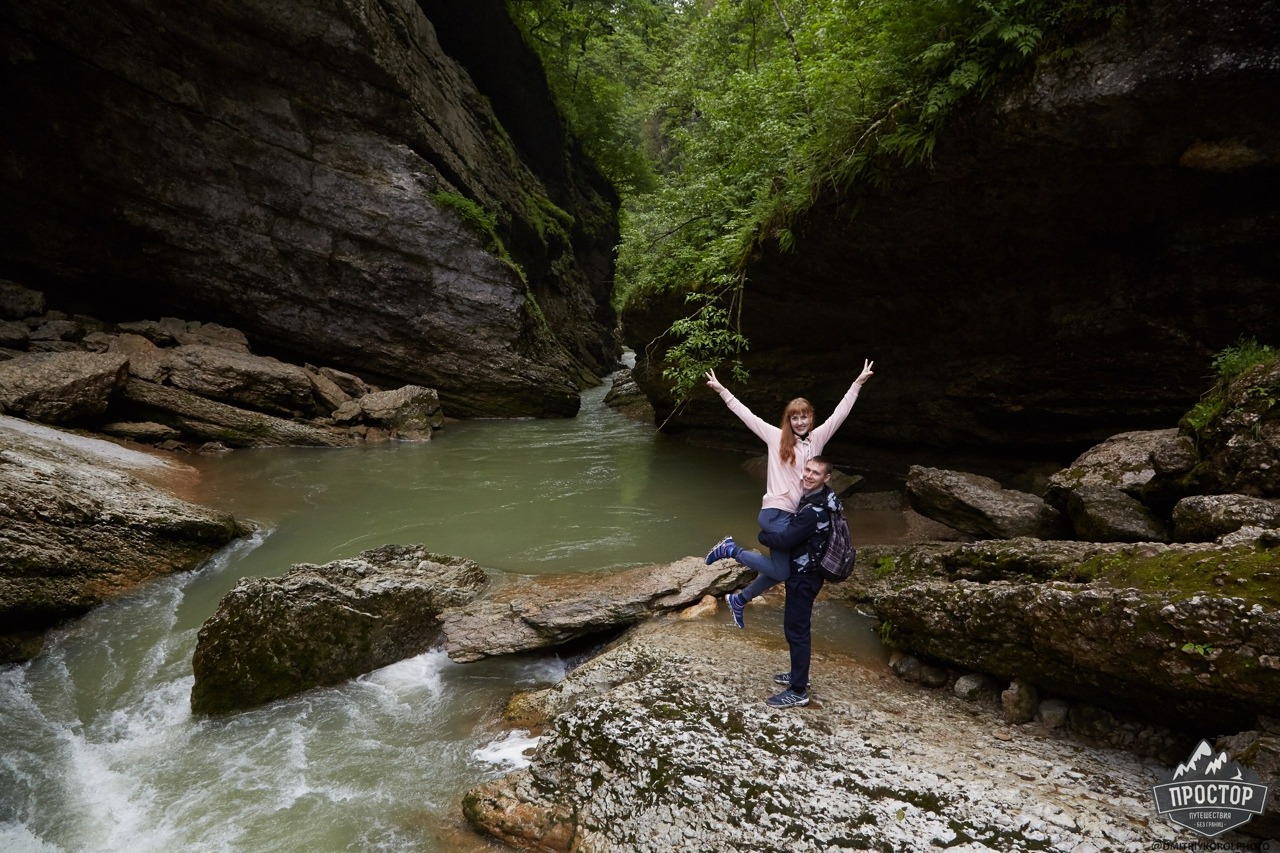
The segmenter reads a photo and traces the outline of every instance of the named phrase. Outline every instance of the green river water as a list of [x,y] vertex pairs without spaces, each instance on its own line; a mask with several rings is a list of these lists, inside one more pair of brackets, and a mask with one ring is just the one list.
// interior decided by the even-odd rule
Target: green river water
[[[192,718],[188,703],[196,632],[239,577],[282,574],[294,562],[323,563],[387,543],[423,543],[436,552],[471,557],[491,572],[558,573],[655,563],[703,552],[726,532],[752,542],[762,485],[742,471],[743,456],[679,444],[602,406],[603,387],[584,395],[583,411],[575,420],[450,422],[430,443],[391,443],[343,450],[265,449],[191,459],[200,472],[197,499],[261,524],[259,534],[230,546],[200,569],[153,582],[53,634],[38,659],[0,670],[0,851],[461,851],[491,848],[461,821],[458,802],[467,787],[523,763],[534,738],[504,728],[499,713],[510,692],[554,683],[569,664],[552,653],[458,665],[437,650],[393,665],[338,687],[320,689],[222,720]],[[815,617],[815,649],[835,644],[882,658],[870,622],[840,606],[820,602]],[[897,520],[870,512],[853,517],[855,541],[889,541]],[[781,632],[777,608],[764,608],[747,630]]]

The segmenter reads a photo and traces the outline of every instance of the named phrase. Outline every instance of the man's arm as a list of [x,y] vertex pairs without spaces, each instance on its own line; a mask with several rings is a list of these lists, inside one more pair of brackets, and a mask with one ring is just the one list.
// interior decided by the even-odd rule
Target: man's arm
[[818,512],[816,508],[811,506],[804,506],[800,512],[793,516],[787,525],[780,532],[773,532],[761,531],[758,537],[760,543],[774,550],[780,549],[789,552],[808,539],[815,532],[818,522]]

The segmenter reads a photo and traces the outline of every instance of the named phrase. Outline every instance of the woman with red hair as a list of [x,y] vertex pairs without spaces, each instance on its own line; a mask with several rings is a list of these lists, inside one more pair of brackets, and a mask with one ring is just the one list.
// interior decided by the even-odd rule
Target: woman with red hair
[[[805,398],[792,399],[786,406],[779,426],[770,425],[754,414],[718,381],[713,370],[706,372],[707,385],[718,393],[729,409],[754,433],[765,442],[767,449],[767,484],[758,521],[763,532],[780,533],[786,528],[796,511],[804,491],[802,481],[805,463],[821,454],[826,444],[847,417],[862,387],[873,374],[873,362],[865,359],[863,368],[829,418],[817,427],[813,427],[814,409]],[[725,537],[706,557],[708,564],[727,557],[736,559],[759,573],[758,577],[740,593],[731,593],[726,597],[737,626],[744,627],[743,609],[747,602],[775,584],[786,580],[790,572],[790,556],[788,552],[771,550],[769,558],[738,546],[731,537]]]

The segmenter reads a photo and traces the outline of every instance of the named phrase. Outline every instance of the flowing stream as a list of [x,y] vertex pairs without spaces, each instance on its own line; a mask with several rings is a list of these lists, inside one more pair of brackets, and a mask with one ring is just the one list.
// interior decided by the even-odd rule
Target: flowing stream
[[[188,703],[196,633],[239,577],[280,575],[296,562],[323,563],[387,543],[422,543],[435,552],[471,557],[491,572],[559,573],[656,563],[703,552],[726,532],[752,542],[762,486],[741,470],[742,456],[682,445],[603,406],[604,386],[586,395],[576,419],[450,422],[430,443],[392,443],[340,450],[264,449],[191,459],[201,472],[196,499],[262,525],[255,537],[232,544],[199,569],[153,582],[52,634],[39,658],[0,670],[0,851],[290,851],[367,850],[462,851],[490,848],[464,825],[458,803],[467,787],[523,763],[532,737],[505,729],[498,716],[511,691],[548,685],[564,675],[567,663],[551,653],[458,665],[435,650],[336,687],[319,689],[224,719],[192,718]],[[860,647],[870,658],[883,655],[868,622],[842,607],[818,604],[814,643]],[[890,541],[897,519],[870,512],[853,518],[855,541]],[[768,615],[747,630],[780,631]]]

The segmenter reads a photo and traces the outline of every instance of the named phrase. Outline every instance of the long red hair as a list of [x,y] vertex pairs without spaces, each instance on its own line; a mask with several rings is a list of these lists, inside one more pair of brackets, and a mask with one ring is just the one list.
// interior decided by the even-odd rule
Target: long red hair
[[812,419],[814,415],[814,408],[808,400],[803,398],[795,398],[788,403],[783,413],[780,426],[781,434],[779,450],[781,460],[787,464],[793,464],[795,457],[795,445],[796,437],[791,428],[790,419],[793,414],[806,414]]

